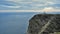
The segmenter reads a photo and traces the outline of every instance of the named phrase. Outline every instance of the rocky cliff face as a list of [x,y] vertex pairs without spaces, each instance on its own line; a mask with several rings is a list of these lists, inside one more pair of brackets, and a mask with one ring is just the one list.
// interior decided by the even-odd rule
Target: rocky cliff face
[[34,15],[29,21],[29,24],[27,34],[47,34],[55,32],[60,32],[60,14],[36,14],[38,15]]

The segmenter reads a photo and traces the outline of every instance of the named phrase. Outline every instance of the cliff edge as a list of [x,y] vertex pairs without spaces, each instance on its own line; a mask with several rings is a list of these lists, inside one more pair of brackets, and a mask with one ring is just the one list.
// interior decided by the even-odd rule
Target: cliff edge
[[56,32],[60,32],[60,14],[36,14],[38,15],[34,15],[29,21],[29,24],[27,34],[48,34]]

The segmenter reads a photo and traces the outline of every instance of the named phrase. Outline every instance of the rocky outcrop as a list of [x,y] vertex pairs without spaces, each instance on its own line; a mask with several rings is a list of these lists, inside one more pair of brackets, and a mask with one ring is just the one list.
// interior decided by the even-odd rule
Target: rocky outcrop
[[27,34],[47,34],[55,32],[60,32],[60,14],[36,14],[38,15],[34,15],[29,21],[29,24]]

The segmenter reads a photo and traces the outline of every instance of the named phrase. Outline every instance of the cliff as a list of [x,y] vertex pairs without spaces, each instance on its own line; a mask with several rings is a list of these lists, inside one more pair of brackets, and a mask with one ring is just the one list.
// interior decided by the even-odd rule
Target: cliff
[[56,32],[60,32],[60,14],[36,14],[38,15],[34,15],[29,21],[29,24],[27,34],[48,34]]

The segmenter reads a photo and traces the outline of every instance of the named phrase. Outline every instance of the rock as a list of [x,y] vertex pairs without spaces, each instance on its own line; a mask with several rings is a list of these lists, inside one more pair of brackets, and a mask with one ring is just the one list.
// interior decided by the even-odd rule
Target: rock
[[[29,21],[28,31],[27,31],[27,34],[40,34],[39,32],[41,32],[41,34],[49,34],[49,33],[60,32],[60,14],[37,14],[37,15],[35,15]],[[49,25],[45,26],[48,22],[51,23]],[[48,21],[51,20],[51,22]],[[53,19],[51,20],[51,18]],[[54,17],[54,18],[53,17]],[[42,32],[41,32],[42,31]]]

